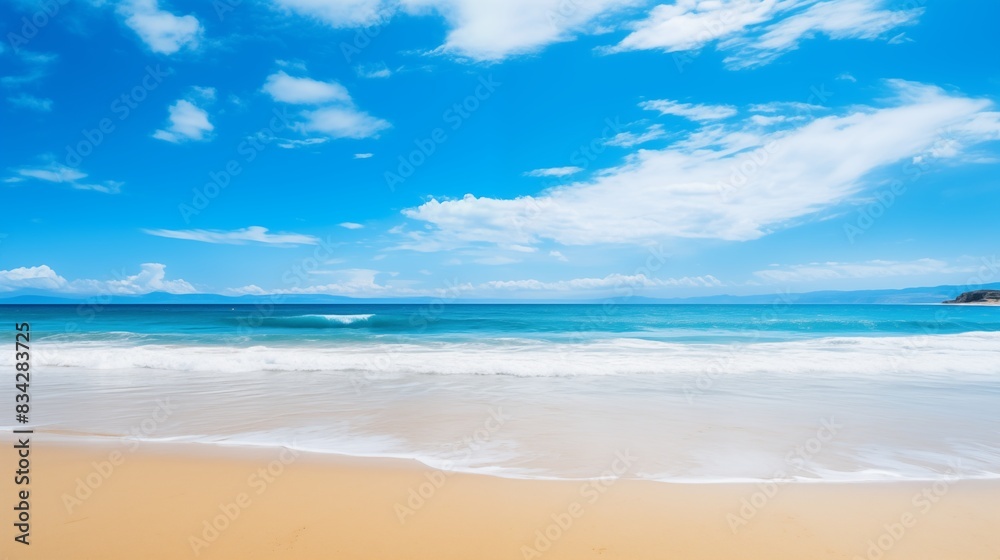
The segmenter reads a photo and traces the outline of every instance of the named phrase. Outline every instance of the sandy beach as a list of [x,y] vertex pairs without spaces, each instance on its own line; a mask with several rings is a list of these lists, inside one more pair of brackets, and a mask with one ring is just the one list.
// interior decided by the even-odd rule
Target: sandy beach
[[[874,483],[679,484],[627,479],[628,455],[609,458],[609,477],[595,481],[520,480],[434,470],[413,461],[357,458],[266,448],[59,438],[37,433],[32,441],[31,546],[11,545],[10,536],[4,540],[4,556],[23,559],[332,558],[487,559],[672,558],[703,559],[924,558],[996,559],[1000,553],[1000,481],[959,481]],[[3,496],[15,496],[11,477],[4,477]],[[626,478],[617,479],[610,470],[622,471]]]

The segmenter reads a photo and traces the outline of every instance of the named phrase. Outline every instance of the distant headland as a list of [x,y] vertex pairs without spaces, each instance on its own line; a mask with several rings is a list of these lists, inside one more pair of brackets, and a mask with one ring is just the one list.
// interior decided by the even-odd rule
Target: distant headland
[[1000,290],[976,290],[962,293],[952,300],[943,301],[946,304],[983,304],[1000,305]]

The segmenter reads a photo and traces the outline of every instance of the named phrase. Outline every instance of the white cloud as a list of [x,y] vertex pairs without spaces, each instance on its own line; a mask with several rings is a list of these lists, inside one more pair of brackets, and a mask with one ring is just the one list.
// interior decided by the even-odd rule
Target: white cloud
[[387,21],[395,10],[394,4],[384,0],[274,0],[275,5],[304,15],[311,16],[337,28],[368,26]]
[[374,154],[370,153],[355,153],[353,157],[355,159],[367,159],[373,157]]
[[46,169],[35,169],[27,168],[19,170],[19,173],[24,176],[50,182],[63,183],[70,183],[86,177],[87,175],[74,168],[67,167],[60,164],[54,164]]
[[611,274],[601,278],[581,278],[547,282],[533,279],[506,281],[492,281],[480,284],[477,288],[484,289],[538,291],[558,291],[597,290],[624,287],[638,287],[642,288],[665,287],[715,287],[724,285],[721,281],[711,275],[693,277],[671,278],[650,278],[642,274],[629,275]]
[[764,0],[757,1],[737,0],[704,1],[696,0],[678,0],[671,4],[662,4],[653,8],[646,19],[632,24],[632,32],[608,52],[619,52],[633,50],[662,50],[668,52],[693,51],[715,42],[718,49],[732,53],[725,59],[730,68],[743,68],[767,63],[784,53],[795,49],[800,41],[822,34],[834,39],[875,39],[898,27],[916,23],[924,8],[890,9],[888,0]]
[[853,75],[848,72],[844,72],[837,76],[837,80],[845,81],[849,81],[853,83],[857,83],[857,79]]
[[183,280],[166,280],[165,265],[157,263],[146,263],[141,265],[139,273],[114,280],[101,281],[93,280],[78,280],[73,283],[73,291],[83,292],[106,293],[121,295],[135,295],[153,292],[166,292],[176,294],[194,293],[198,291],[190,284]]
[[198,107],[186,99],[181,99],[169,107],[169,124],[166,128],[155,131],[152,137],[173,143],[178,143],[188,140],[200,141],[205,139],[206,134],[215,129],[209,120],[207,111]]
[[[302,105],[323,105],[316,109],[304,111],[301,115],[305,120],[298,125],[302,131],[322,134],[334,139],[345,138],[358,139],[374,137],[380,132],[391,127],[390,123],[382,119],[372,116],[356,107],[346,88],[334,81],[325,82],[306,77],[293,77],[280,70],[267,78],[263,90],[277,102]],[[282,147],[295,147],[290,144]]]
[[179,294],[196,292],[195,287],[183,280],[166,280],[165,265],[157,263],[143,263],[138,274],[127,276],[123,274],[113,280],[80,279],[68,281],[46,265],[27,268],[23,267],[9,270],[0,270],[0,291],[11,291],[21,289],[30,289],[45,290],[59,293],[84,294],[134,295],[160,291]]
[[322,275],[333,277],[334,281],[325,284],[268,290],[252,285],[226,290],[231,295],[299,294],[327,294],[331,295],[396,297],[401,296],[443,296],[450,299],[462,296],[483,296],[500,292],[538,292],[542,291],[565,294],[593,291],[606,291],[618,288],[661,288],[665,287],[706,288],[724,286],[723,282],[711,275],[675,278],[651,278],[641,274],[629,275],[611,274],[601,278],[578,278],[566,280],[544,281],[533,279],[488,281],[476,284],[470,283],[449,283],[444,288],[420,289],[411,287],[412,281],[388,281],[380,284],[376,278],[381,275],[394,275],[370,269],[344,269],[338,270],[317,271]]
[[394,1],[377,0],[273,0],[276,5],[320,20],[334,27],[356,27],[385,24],[398,11],[419,15],[435,13],[444,19],[448,28],[445,41],[436,51],[483,61],[496,61],[514,55],[534,52],[552,43],[571,40],[576,34],[598,32],[601,28],[597,23],[603,18],[640,2],[636,0],[405,0]]
[[280,139],[277,144],[278,147],[285,149],[291,149],[315,145],[323,144],[329,141],[329,138],[321,137],[323,138],[316,137],[318,138],[294,139]]
[[666,136],[666,132],[661,124],[655,124],[647,128],[646,132],[638,133],[629,132],[627,131],[618,133],[605,143],[607,145],[621,147],[631,147],[649,142]]
[[573,166],[566,166],[564,167],[560,167],[536,169],[525,173],[526,176],[535,177],[561,177],[571,175],[583,171],[583,167]]
[[84,182],[88,175],[80,170],[57,163],[53,163],[43,168],[22,168],[17,171],[21,176],[43,181],[68,185],[72,188],[79,190],[90,190],[110,194],[118,194],[123,183],[115,181],[107,181],[96,183]]
[[287,294],[319,294],[342,295],[384,295],[388,293],[412,293],[412,291],[405,288],[393,288],[389,285],[379,284],[375,279],[381,272],[376,270],[366,269],[344,269],[340,270],[323,271],[325,275],[332,276],[335,281],[327,284],[292,288],[276,290],[270,293]]
[[920,8],[894,10],[882,8],[890,3],[883,0],[830,0],[810,5],[804,10],[768,26],[762,35],[751,38],[736,38],[729,42],[727,48],[737,49],[737,53],[724,61],[732,67],[750,67],[768,63],[782,54],[797,48],[800,41],[823,33],[832,39],[876,39],[895,28],[916,23],[924,9]]
[[154,53],[173,54],[185,47],[196,48],[202,32],[202,27],[197,18],[191,15],[177,16],[160,8],[157,0],[126,0],[119,5],[119,11],[125,18],[126,25],[136,32]]
[[737,115],[737,108],[730,106],[724,106],[697,104],[688,104],[670,100],[652,100],[640,103],[640,107],[646,110],[658,111],[662,115],[671,115],[683,117],[691,120],[701,122],[725,119]]
[[276,101],[293,104],[317,104],[333,102],[351,103],[351,99],[347,89],[337,82],[323,82],[308,78],[293,77],[282,71],[269,75],[262,89]]
[[434,10],[444,17],[449,27],[445,42],[439,51],[483,61],[497,61],[512,55],[535,52],[549,44],[571,40],[576,34],[599,31],[600,27],[596,24],[603,17],[639,3],[634,0],[575,0],[571,2],[564,0],[403,0],[403,4],[410,10]]
[[41,98],[25,93],[17,94],[19,95],[7,97],[7,101],[16,106],[41,112],[48,112],[52,110],[53,100],[46,98]]
[[228,295],[240,296],[245,295],[267,295],[269,292],[256,285],[249,285],[244,287],[234,288],[227,288],[224,292]]
[[383,63],[378,64],[356,66],[356,71],[359,77],[373,79],[383,79],[392,76],[392,71]]
[[888,84],[893,95],[875,107],[854,106],[838,114],[821,116],[798,115],[779,125],[763,128],[748,119],[733,123],[707,125],[661,150],[638,150],[619,166],[597,172],[590,180],[564,184],[536,195],[508,199],[468,196],[455,200],[432,199],[402,214],[431,226],[430,230],[404,232],[409,239],[399,248],[430,251],[474,243],[537,244],[546,238],[568,246],[607,243],[645,243],[671,238],[755,239],[842,203],[875,184],[868,179],[874,171],[932,151],[943,136],[950,139],[953,153],[961,153],[974,145],[1000,136],[1000,117],[990,101],[948,93],[936,87],[893,80]]
[[25,73],[8,75],[0,77],[0,84],[7,87],[16,88],[40,80],[49,74],[50,66],[58,59],[58,55],[45,53],[38,53],[30,51],[21,48],[16,54],[16,60],[25,68]]
[[877,260],[850,263],[840,262],[825,262],[793,265],[760,270],[753,273],[756,277],[769,282],[805,282],[836,279],[874,278],[896,276],[913,276],[959,272],[969,272],[975,268],[957,267],[940,260],[925,258],[911,261],[899,261]]
[[333,138],[345,138],[358,139],[374,137],[380,132],[391,127],[390,123],[382,119],[374,117],[353,107],[327,107],[312,111],[308,111],[302,114],[306,119],[303,127],[306,131],[326,134]]
[[341,227],[352,230],[361,229],[364,227],[362,224],[351,222],[344,222],[339,224]]
[[549,252],[549,255],[557,259],[558,260],[563,262],[567,262],[568,258],[559,251],[553,250]]
[[68,282],[47,265],[32,267],[22,267],[9,270],[0,270],[0,291],[10,291],[18,289],[28,289],[63,290],[68,286]]
[[269,233],[267,228],[259,226],[252,226],[246,228],[229,231],[195,229],[191,230],[143,229],[144,233],[156,236],[177,239],[189,240],[217,244],[238,244],[255,243],[279,246],[314,245],[319,243],[319,239],[313,236],[295,233]]
[[678,0],[671,4],[661,4],[654,7],[646,19],[632,24],[633,31],[611,50],[612,52],[657,49],[672,52],[698,49],[713,41],[741,32],[749,27],[769,20],[777,13],[779,4],[774,0],[768,0],[757,2],[741,0],[726,0],[715,2],[701,2],[697,0]]

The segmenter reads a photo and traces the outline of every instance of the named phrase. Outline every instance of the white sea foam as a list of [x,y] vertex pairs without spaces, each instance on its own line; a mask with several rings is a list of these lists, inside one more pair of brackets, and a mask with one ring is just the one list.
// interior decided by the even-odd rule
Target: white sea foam
[[[123,344],[103,342],[55,342],[37,346],[34,358],[38,366],[112,370],[149,369],[183,372],[233,373],[263,371],[308,371],[383,374],[457,374],[545,376],[656,374],[700,375],[757,374],[879,376],[897,374],[943,376],[1000,374],[1000,333],[977,332],[948,335],[898,337],[844,337],[778,342],[721,344],[660,342],[634,339],[617,339],[575,344],[552,343],[524,340],[502,344],[478,343],[376,344],[369,342],[329,345],[261,345],[238,348],[214,345]],[[359,316],[335,316],[337,321],[364,320]],[[0,364],[9,365],[12,355],[2,355]]]

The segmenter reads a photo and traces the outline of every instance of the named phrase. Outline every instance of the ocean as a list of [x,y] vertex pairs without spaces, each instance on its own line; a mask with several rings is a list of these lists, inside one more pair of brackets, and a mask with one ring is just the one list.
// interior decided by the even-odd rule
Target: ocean
[[[589,478],[602,476],[623,452],[635,458],[627,477],[673,482],[787,481],[814,482],[1000,478],[1000,307],[927,305],[791,305],[778,300],[772,305],[221,305],[0,305],[0,325],[7,325],[10,351],[0,354],[0,368],[13,373],[15,322],[31,325],[31,423],[40,438],[116,438],[128,444],[159,441],[285,447],[324,453],[414,459],[440,469],[523,478]],[[13,403],[12,382],[3,391]]]

